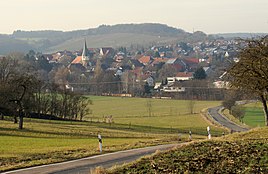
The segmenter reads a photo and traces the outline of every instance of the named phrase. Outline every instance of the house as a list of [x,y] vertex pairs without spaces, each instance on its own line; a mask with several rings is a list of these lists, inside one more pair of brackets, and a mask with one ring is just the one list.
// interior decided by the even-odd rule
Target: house
[[114,56],[114,52],[115,52],[113,48],[111,47],[102,47],[104,48],[100,48],[100,53],[99,51],[100,56],[107,58],[109,58]]
[[123,68],[122,67],[118,67],[118,69],[116,71],[115,76],[122,76],[123,74]]
[[180,72],[176,74],[176,80],[179,81],[192,80],[193,78],[193,74],[195,73],[191,72]]
[[167,80],[167,84],[163,86],[160,90],[160,91],[165,92],[185,92],[185,86],[184,88],[181,84],[181,82],[177,82],[175,78],[173,76],[172,78],[168,78]]
[[55,63],[59,62],[60,58],[62,57],[61,53],[57,52],[58,53],[52,54],[52,57],[50,61],[48,62],[51,63]]
[[144,67],[144,65],[137,60],[135,59],[130,59],[127,64],[133,69],[141,67]]
[[167,86],[165,86],[159,91],[170,92],[185,92],[185,87],[181,87],[169,86],[171,87]]
[[148,84],[148,86],[153,87],[155,86],[154,79],[152,76],[149,76],[146,80],[146,81]]
[[156,90],[160,89],[160,88],[162,84],[161,82],[157,82],[156,84],[155,82],[154,90]]
[[187,68],[185,63],[180,59],[176,58],[171,58],[173,59],[168,59],[165,64],[166,65],[172,67],[174,67],[178,73],[180,71],[185,71],[186,69]]
[[116,55],[114,58],[115,61],[119,63],[123,61],[122,60],[124,59],[124,56],[120,55]]
[[124,59],[125,57],[126,59],[125,53],[121,51],[120,51],[117,53],[116,54],[114,57],[114,60],[119,63],[121,63]]
[[229,86],[228,82],[220,80],[213,82],[214,87],[217,88],[223,88],[228,89],[229,87]]
[[192,80],[193,78],[193,72],[178,72],[175,77],[167,77],[167,80],[168,84],[173,84],[177,81],[185,81]]
[[139,62],[146,66],[150,64],[153,60],[151,56],[143,56],[137,60],[139,61]]
[[203,67],[203,69],[205,72],[207,76],[212,76],[210,75],[214,73],[215,72],[211,69],[213,68],[207,67]]
[[141,79],[141,78],[143,74],[143,67],[136,67],[136,68],[130,71],[132,74],[133,72],[133,74],[135,77],[136,81],[140,81],[137,79]]
[[198,68],[199,60],[198,58],[187,58],[183,59],[183,61],[186,65],[187,66],[187,70],[194,71]]
[[45,60],[51,61],[53,58],[52,54],[43,54],[43,56],[47,59]]
[[165,63],[170,59],[164,58],[154,58],[152,63],[151,64],[152,66],[156,66],[161,64],[162,62],[164,64]]

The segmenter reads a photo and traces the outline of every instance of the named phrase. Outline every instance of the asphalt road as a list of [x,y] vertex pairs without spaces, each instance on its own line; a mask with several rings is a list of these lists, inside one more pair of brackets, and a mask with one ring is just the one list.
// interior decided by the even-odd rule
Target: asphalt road
[[209,108],[208,111],[209,115],[217,122],[223,126],[231,130],[231,132],[242,132],[247,131],[250,129],[243,127],[242,127],[236,124],[228,119],[224,116],[222,116],[219,112],[222,108],[222,106],[217,106],[219,107]]
[[106,168],[108,168],[113,166],[117,164],[121,164],[130,162],[135,160],[143,156],[147,155],[152,154],[158,150],[167,150],[182,144],[169,144],[167,145],[162,145],[150,147],[136,149],[117,152],[107,154],[99,155],[81,159],[65,162],[48,165],[39,166],[12,171],[8,172],[5,172],[5,174],[89,174],[89,172],[99,166]]

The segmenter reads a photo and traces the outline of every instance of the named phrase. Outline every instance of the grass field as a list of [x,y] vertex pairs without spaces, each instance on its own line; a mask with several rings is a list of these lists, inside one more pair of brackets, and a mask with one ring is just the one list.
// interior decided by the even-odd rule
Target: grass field
[[[104,128],[108,126],[102,123],[100,123],[72,122],[39,120],[31,119],[33,120],[25,119],[25,129],[21,130],[17,129],[18,124],[14,124],[10,121],[0,121],[0,139],[1,137],[0,146],[0,171],[24,167],[57,162],[89,156],[96,154],[99,154],[98,147],[97,132],[100,131],[103,138],[103,153],[140,147],[161,144],[177,141],[176,136],[171,134],[161,134],[136,132],[131,129],[127,130],[120,125],[116,126],[120,129],[114,129]],[[182,135],[182,140],[186,141],[186,135]]]
[[[95,120],[102,120],[103,116],[112,115],[115,123],[144,126],[163,128],[169,129],[174,128],[187,130],[192,129],[200,130],[205,132],[207,127],[209,123],[204,120],[200,115],[201,110],[205,108],[221,105],[219,101],[194,101],[194,114],[190,114],[189,103],[191,101],[179,100],[151,99],[141,98],[128,98],[112,97],[108,97],[90,96],[94,104],[89,107],[92,109],[92,113],[91,118],[87,118],[89,121],[92,117],[94,121]],[[148,104],[151,105],[151,113],[149,113],[148,108]],[[214,130],[221,131],[223,129],[218,129],[211,125]]]
[[246,112],[243,121],[248,125],[254,127],[260,127],[265,126],[265,120],[263,111],[261,103],[257,102],[259,103],[251,103],[244,106]]
[[[213,126],[208,122],[203,120],[200,114],[201,109],[218,105],[220,102],[206,102],[196,101],[194,109],[195,114],[189,114],[189,110],[187,107],[187,101],[168,100],[129,98],[99,97],[91,96],[93,103],[91,107],[93,114],[87,118],[90,122],[77,122],[57,121],[30,119],[25,119],[24,130],[17,130],[18,125],[6,120],[0,120],[0,171],[56,162],[79,158],[98,154],[98,147],[97,132],[101,132],[103,139],[103,153],[160,144],[178,142],[178,132],[182,134],[182,141],[188,141],[188,132],[191,128],[194,139],[200,139],[205,138],[207,125],[211,126],[212,135],[219,135],[224,130]],[[115,123],[109,124],[101,122],[104,115],[113,115]],[[151,101],[152,111],[151,117],[148,116],[148,112],[146,104]]]

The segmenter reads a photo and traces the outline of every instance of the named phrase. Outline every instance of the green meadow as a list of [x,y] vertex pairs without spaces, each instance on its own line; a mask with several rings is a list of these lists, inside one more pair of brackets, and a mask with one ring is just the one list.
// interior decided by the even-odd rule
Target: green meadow
[[265,120],[263,111],[262,106],[263,105],[259,102],[255,103],[251,103],[244,106],[245,108],[245,115],[243,120],[245,123],[246,124],[253,127],[261,127],[265,126]]
[[[194,101],[180,100],[158,99],[136,98],[107,97],[90,96],[94,104],[89,107],[92,109],[92,115],[86,118],[89,120],[102,120],[103,116],[107,116],[112,115],[115,123],[135,125],[156,127],[160,128],[164,128],[195,129],[206,130],[208,123],[200,116],[201,110],[206,108],[220,105],[220,102],[216,101]],[[191,104],[192,106],[193,113],[191,113],[190,106]],[[218,130],[217,128],[214,129]]]
[[[151,99],[135,98],[105,97],[89,96],[94,104],[89,106],[92,110],[92,114],[86,117],[87,121],[82,122],[70,121],[58,121],[44,120],[25,118],[24,130],[18,130],[18,125],[13,123],[6,116],[6,120],[0,120],[0,171],[4,171],[19,168],[70,160],[99,154],[98,147],[97,133],[100,132],[103,138],[103,153],[161,144],[178,142],[178,133],[181,133],[181,141],[188,141],[188,131],[191,130],[193,134],[193,139],[202,139],[206,137],[206,126],[211,126],[213,136],[221,135],[223,129],[213,126],[200,115],[202,109],[219,105],[221,102],[199,101],[194,101],[193,109],[194,113],[190,115],[189,101]],[[114,122],[110,124],[103,121],[103,116],[112,115]],[[149,115],[148,106],[151,110]]]
[[[0,120],[0,171],[51,163],[75,159],[99,154],[97,135],[100,131],[103,139],[103,153],[106,153],[115,151],[160,144],[171,143],[177,140],[174,134],[161,134],[138,132],[125,128],[121,125],[115,126],[117,128],[109,128],[106,124],[102,123],[76,122],[52,121],[31,119],[25,119],[24,130],[17,130],[18,125],[8,121]],[[186,142],[186,135],[182,135],[182,140]],[[194,138],[202,138],[202,136],[197,136]]]

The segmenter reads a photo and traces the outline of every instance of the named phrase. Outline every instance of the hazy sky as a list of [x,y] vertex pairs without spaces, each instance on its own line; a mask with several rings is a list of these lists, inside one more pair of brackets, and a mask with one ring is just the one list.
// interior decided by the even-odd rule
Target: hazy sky
[[107,25],[126,23],[145,23],[149,22],[166,24],[190,32],[199,30],[208,33],[245,32],[268,32],[268,0],[0,0],[0,33],[11,33],[15,30],[45,30],[49,29],[69,31],[68,30],[84,29],[96,27],[102,24],[109,24]]

